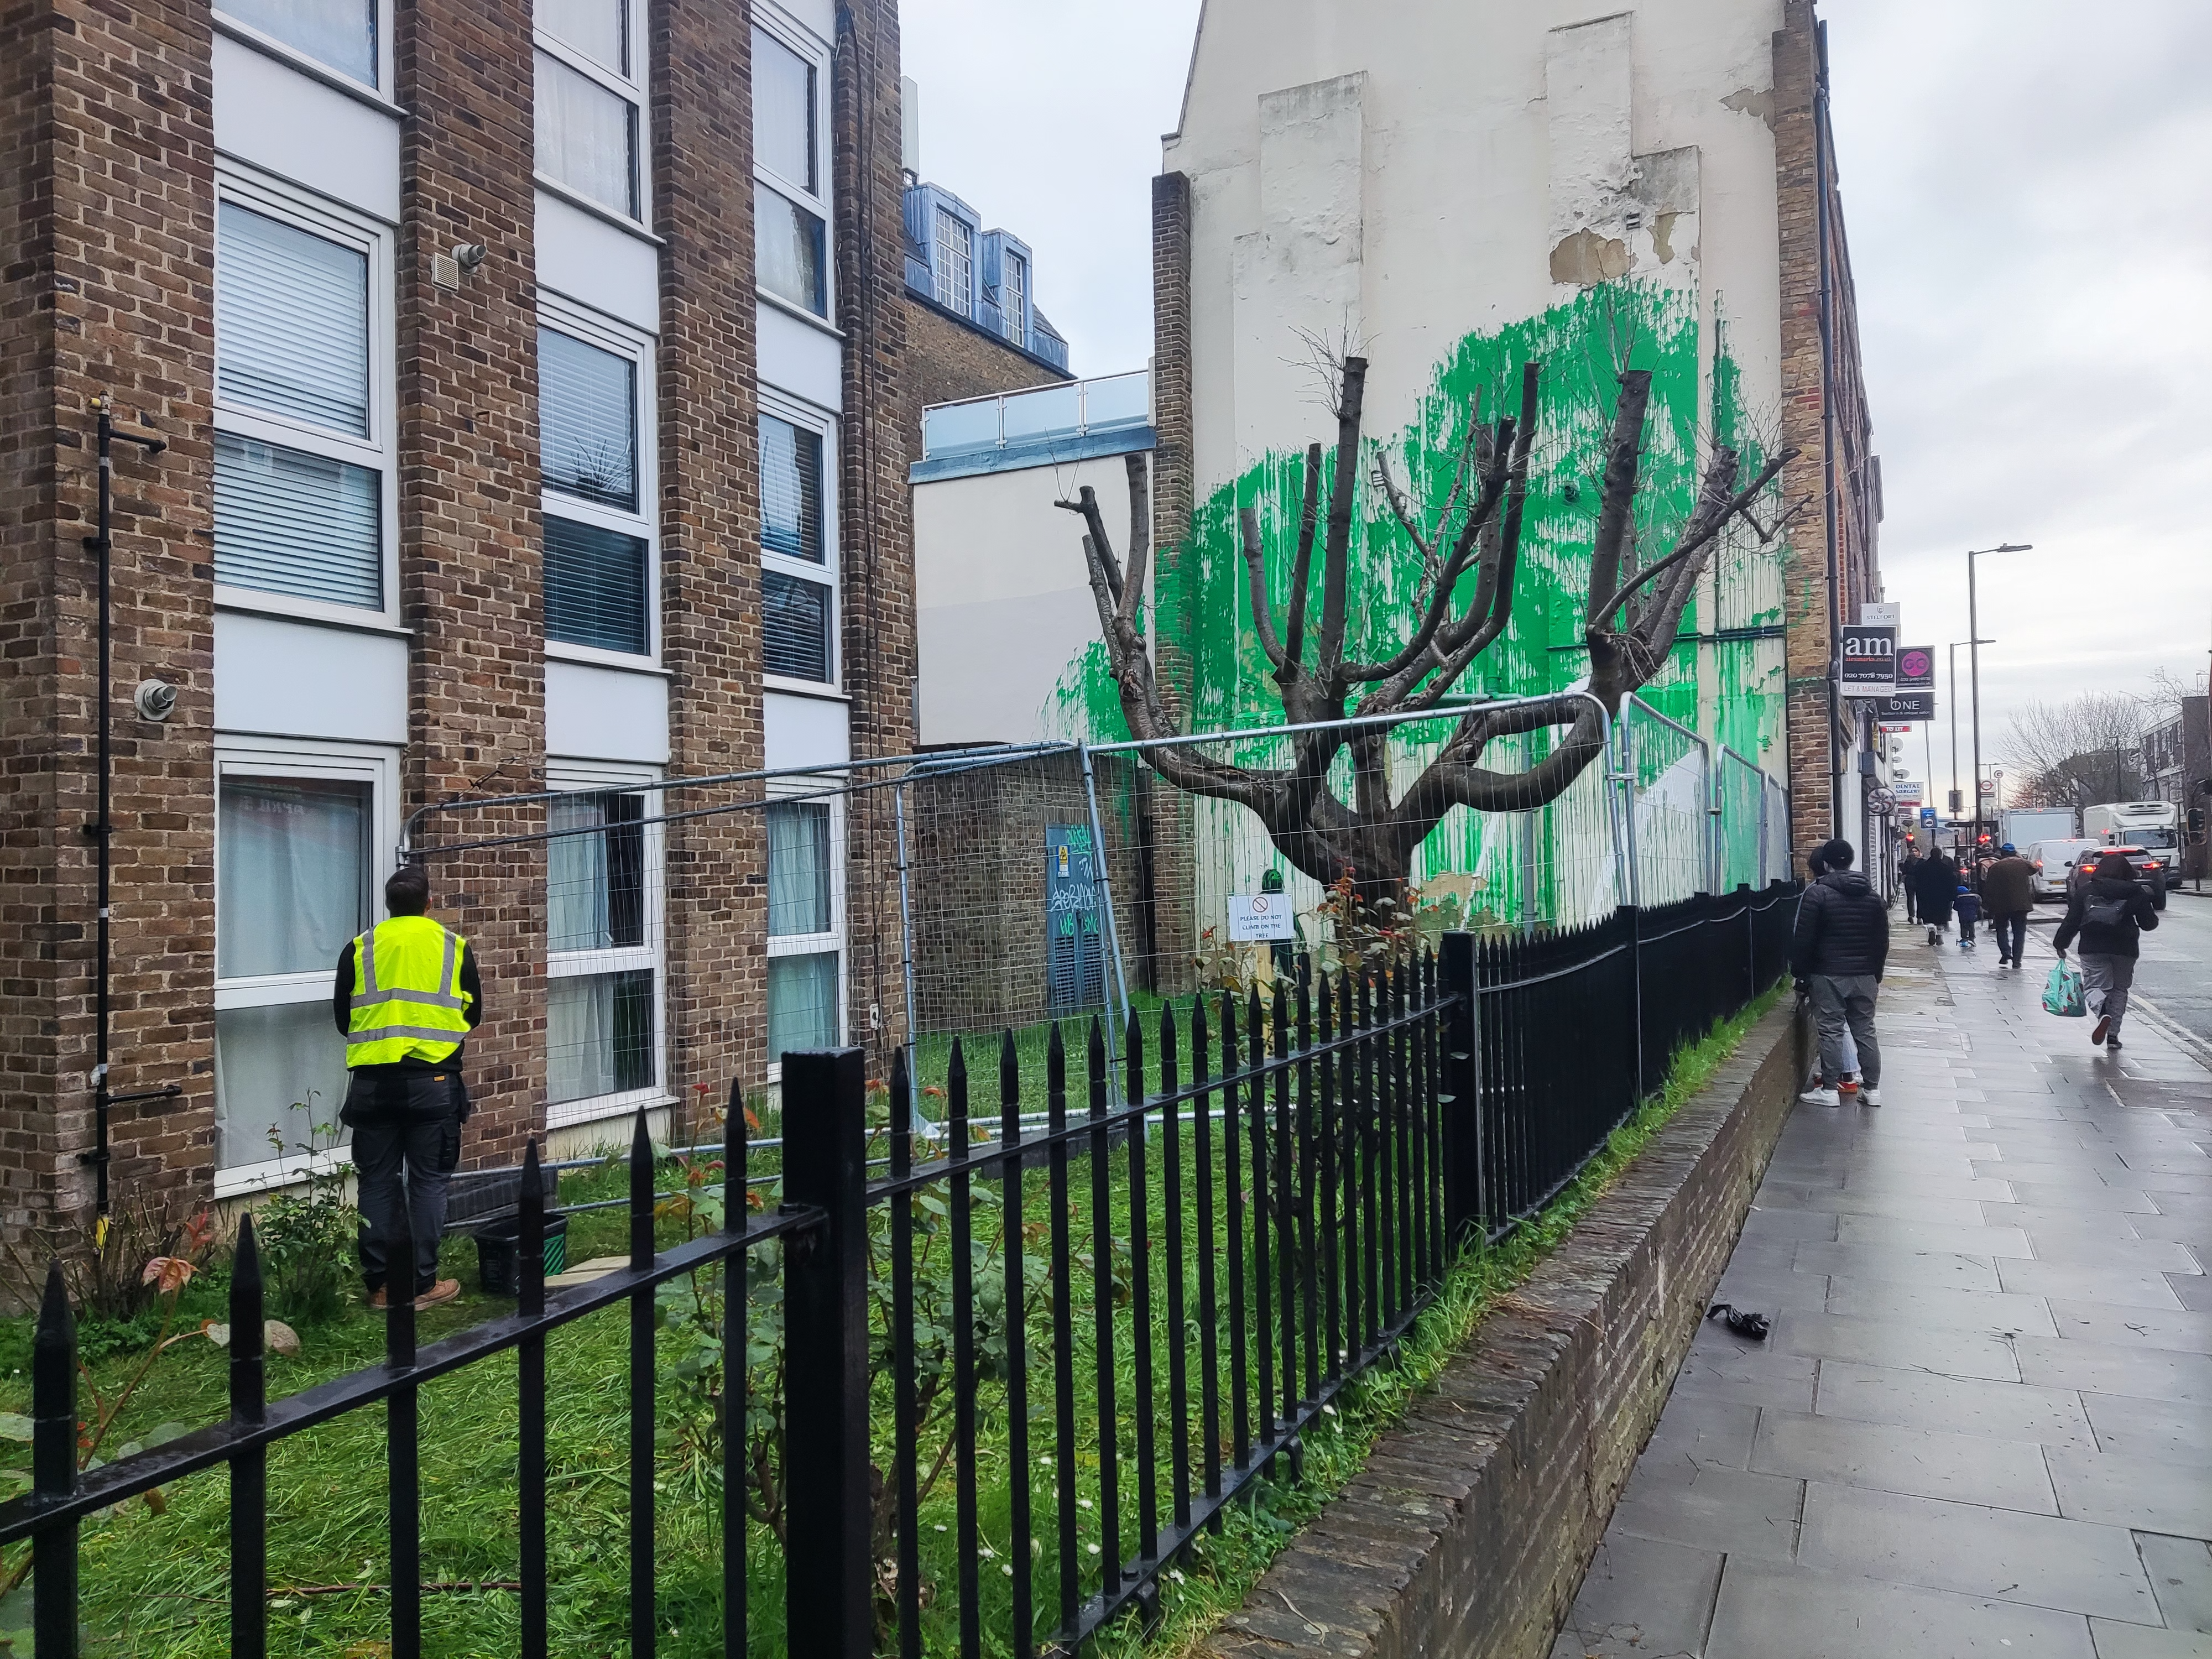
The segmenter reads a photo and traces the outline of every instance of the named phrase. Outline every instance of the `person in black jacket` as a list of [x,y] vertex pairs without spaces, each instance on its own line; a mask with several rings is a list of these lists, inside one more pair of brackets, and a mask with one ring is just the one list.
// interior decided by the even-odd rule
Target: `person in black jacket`
[[1915,873],[1920,921],[1928,927],[1928,945],[1937,945],[1949,926],[1957,889],[1960,879],[1959,866],[1938,848],[1921,864]]
[[2160,920],[2151,892],[2137,882],[2125,855],[2108,852],[2098,861],[2089,881],[2074,885],[2066,915],[2053,941],[2061,960],[2078,936],[2086,1000],[2096,1020],[2091,1033],[2092,1044],[2118,1048],[2139,951],[2140,933],[2157,929]]
[[1854,870],[1855,851],[1848,842],[1838,839],[1825,843],[1814,854],[1826,871],[1806,890],[1801,902],[1790,951],[1790,971],[1812,1001],[1819,1033],[1820,1074],[1817,1085],[1800,1097],[1808,1103],[1833,1107],[1841,1103],[1838,1084],[1844,1071],[1844,1048],[1846,1031],[1856,1046],[1863,1103],[1880,1106],[1881,1055],[1875,1033],[1875,1010],[1879,985],[1885,971],[1888,939],[1887,907],[1864,875]]

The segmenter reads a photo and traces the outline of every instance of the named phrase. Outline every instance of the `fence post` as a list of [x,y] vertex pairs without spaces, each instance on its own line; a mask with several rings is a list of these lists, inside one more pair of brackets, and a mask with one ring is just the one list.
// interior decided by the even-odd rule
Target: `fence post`
[[866,1659],[874,1642],[871,1594],[864,1062],[860,1048],[787,1053],[783,1058],[784,1203],[821,1209],[826,1223],[793,1237],[785,1257],[787,1627],[788,1651],[830,1659]]
[[1467,931],[1443,933],[1438,962],[1440,990],[1451,1002],[1445,1025],[1442,1074],[1437,1083],[1437,1103],[1442,1127],[1442,1184],[1448,1249],[1456,1250],[1479,1234],[1482,1223],[1482,1150],[1480,1133],[1478,1055],[1479,988],[1476,969],[1476,935]]
[[[33,1348],[33,1490],[40,1496],[66,1497],[75,1492],[77,1477],[77,1430],[75,1395],[77,1366],[76,1323],[58,1260],[50,1262]],[[33,1640],[39,1659],[72,1659],[78,1651],[78,1527],[70,1521],[34,1534]]]

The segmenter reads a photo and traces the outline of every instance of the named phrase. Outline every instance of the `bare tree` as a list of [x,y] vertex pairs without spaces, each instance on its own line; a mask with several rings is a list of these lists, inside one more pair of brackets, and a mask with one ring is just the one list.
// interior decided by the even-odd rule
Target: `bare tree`
[[2087,692],[2060,703],[2031,702],[2013,715],[2005,757],[2017,768],[2023,781],[2020,799],[2029,804],[2063,805],[2133,799],[2142,786],[2141,740],[2154,700],[2124,693]]
[[[1601,751],[1603,721],[1666,663],[1683,612],[1725,531],[1741,519],[1766,544],[1780,533],[1790,513],[1762,526],[1755,511],[1797,449],[1782,449],[1745,483],[1739,453],[1722,446],[1711,453],[1693,507],[1662,556],[1637,565],[1635,513],[1650,372],[1620,372],[1586,583],[1589,696],[1567,694],[1510,707],[1473,707],[1460,717],[1435,757],[1393,796],[1388,735],[1381,728],[1325,725],[1351,717],[1434,709],[1506,630],[1512,615],[1531,450],[1539,426],[1541,365],[1523,365],[1516,411],[1486,425],[1472,408],[1448,492],[1432,517],[1418,514],[1378,453],[1373,479],[1424,568],[1402,643],[1378,661],[1347,659],[1347,597],[1366,360],[1350,356],[1341,361],[1334,465],[1322,521],[1323,447],[1308,447],[1288,599],[1279,622],[1267,595],[1258,514],[1245,508],[1239,523],[1253,616],[1289,724],[1324,726],[1291,739],[1288,766],[1264,770],[1231,764],[1184,745],[1146,750],[1152,768],[1181,789],[1247,806],[1293,867],[1326,884],[1349,874],[1366,900],[1401,892],[1418,848],[1455,806],[1483,811],[1528,810],[1556,799]],[[1126,565],[1111,547],[1093,489],[1057,504],[1084,518],[1083,544],[1101,628],[1128,728],[1139,739],[1175,736],[1138,622],[1151,553],[1145,459],[1127,458],[1131,531]],[[1496,739],[1540,731],[1562,732],[1541,760],[1517,772],[1486,766],[1485,753]],[[1329,786],[1331,764],[1346,750],[1351,756],[1349,800]],[[1314,591],[1316,540],[1320,552],[1317,615]]]

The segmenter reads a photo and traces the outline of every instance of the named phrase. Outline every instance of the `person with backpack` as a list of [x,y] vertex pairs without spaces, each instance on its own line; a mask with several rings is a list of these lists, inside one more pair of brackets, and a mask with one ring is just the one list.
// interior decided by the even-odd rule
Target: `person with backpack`
[[1920,921],[1928,927],[1928,945],[1936,946],[1949,927],[1954,896],[1960,883],[1959,866],[1938,848],[1923,862],[1916,872]]
[[1800,903],[1790,957],[1792,975],[1810,998],[1819,1033],[1820,1073],[1815,1086],[1799,1096],[1808,1105],[1839,1106],[1845,1033],[1855,1044],[1862,1086],[1858,1097],[1868,1106],[1880,1106],[1881,1055],[1875,1027],[1875,1005],[1886,966],[1889,927],[1887,905],[1864,875],[1851,868],[1856,854],[1850,842],[1838,838],[1822,845],[1816,855],[1826,871],[1808,887]]
[[2160,921],[2150,891],[2137,882],[2124,854],[2107,852],[2097,861],[2091,879],[2075,888],[2053,945],[2062,962],[2078,938],[2086,1003],[2096,1020],[2090,1035],[2093,1045],[2118,1048],[2140,947],[2140,933],[2156,930]]

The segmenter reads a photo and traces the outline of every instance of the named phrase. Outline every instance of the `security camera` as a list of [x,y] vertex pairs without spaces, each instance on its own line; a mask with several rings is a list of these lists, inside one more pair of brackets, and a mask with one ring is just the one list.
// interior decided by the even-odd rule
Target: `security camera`
[[174,684],[160,679],[149,679],[140,683],[136,688],[133,697],[134,707],[140,718],[156,722],[165,721],[174,710],[179,692]]
[[474,272],[488,258],[488,249],[484,244],[455,244],[451,255],[464,273]]

